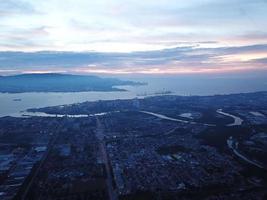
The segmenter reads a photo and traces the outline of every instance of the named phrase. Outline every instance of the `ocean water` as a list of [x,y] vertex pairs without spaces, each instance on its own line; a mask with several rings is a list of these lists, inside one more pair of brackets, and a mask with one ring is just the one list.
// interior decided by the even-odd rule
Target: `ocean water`
[[267,78],[237,78],[203,77],[198,78],[190,77],[134,77],[136,78],[128,77],[124,79],[149,83],[147,85],[141,86],[120,86],[128,91],[122,92],[86,92],[64,93],[21,93],[14,94],[6,93],[0,93],[0,117],[7,116],[20,116],[20,112],[30,108],[38,108],[42,107],[78,103],[88,101],[107,100],[141,98],[158,93],[169,91],[177,95],[205,95],[226,94],[250,92],[263,91],[267,90]]

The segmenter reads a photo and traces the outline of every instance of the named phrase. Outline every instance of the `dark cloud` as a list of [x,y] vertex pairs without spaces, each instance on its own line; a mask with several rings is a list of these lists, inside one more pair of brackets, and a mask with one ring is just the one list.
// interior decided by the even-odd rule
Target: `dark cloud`
[[260,64],[267,65],[267,57],[265,58],[257,59],[253,59],[252,62]]
[[[170,66],[175,68],[186,67],[194,68],[196,70],[217,68],[222,69],[230,63],[220,62],[223,61],[217,57],[219,56],[230,55],[254,52],[267,52],[267,44],[263,44],[261,45],[257,45],[237,47],[207,48],[183,47],[154,51],[126,53],[109,53],[87,52],[83,52],[79,53],[75,52],[59,52],[47,51],[30,53],[22,52],[0,52],[0,69],[25,70],[38,70],[42,69],[51,70],[61,69],[72,70],[78,67],[81,68],[89,68],[93,65],[95,69],[103,67],[110,70],[115,69],[130,69],[132,68],[145,69],[152,67],[162,68]],[[248,63],[251,65],[256,64],[267,64],[267,58],[262,59],[252,60],[243,63],[244,65]],[[234,62],[229,64],[234,67],[235,63]]]

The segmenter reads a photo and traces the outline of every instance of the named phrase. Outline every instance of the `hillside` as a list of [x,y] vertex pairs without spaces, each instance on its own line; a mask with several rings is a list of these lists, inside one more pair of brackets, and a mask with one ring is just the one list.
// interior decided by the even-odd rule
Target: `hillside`
[[95,76],[74,75],[66,74],[62,74],[48,73],[46,74],[25,74],[9,76],[0,76],[0,92],[16,93],[29,92],[72,92],[95,91],[124,91],[121,89],[116,88],[113,86],[132,85],[139,85],[143,83],[139,83],[130,81],[125,81],[113,78],[102,78]]

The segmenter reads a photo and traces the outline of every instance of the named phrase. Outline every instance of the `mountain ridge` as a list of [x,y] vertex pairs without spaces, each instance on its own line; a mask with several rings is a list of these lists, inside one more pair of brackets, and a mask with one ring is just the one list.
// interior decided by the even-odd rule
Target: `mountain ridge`
[[30,73],[28,74],[22,74],[6,76],[0,76],[0,92],[5,93],[12,93],[35,92],[75,92],[98,91],[126,91],[123,89],[115,88],[115,86],[134,85],[143,85],[144,83],[129,81],[122,80],[115,78],[103,78],[93,75],[76,75],[72,74],[50,73]]

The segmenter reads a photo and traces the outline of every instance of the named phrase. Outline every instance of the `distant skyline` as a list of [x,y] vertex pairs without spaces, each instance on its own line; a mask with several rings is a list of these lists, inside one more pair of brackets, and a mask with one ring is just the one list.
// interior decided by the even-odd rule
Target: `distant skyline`
[[0,0],[0,74],[43,72],[118,74],[193,74],[197,73],[206,74],[212,73],[267,72],[267,0],[189,0],[185,1],[169,0],[147,0],[143,1],[129,0],[99,0],[95,1],[79,0]]

